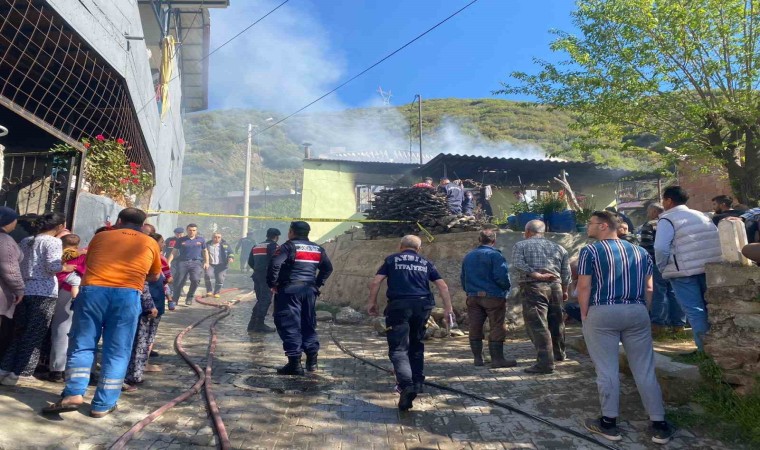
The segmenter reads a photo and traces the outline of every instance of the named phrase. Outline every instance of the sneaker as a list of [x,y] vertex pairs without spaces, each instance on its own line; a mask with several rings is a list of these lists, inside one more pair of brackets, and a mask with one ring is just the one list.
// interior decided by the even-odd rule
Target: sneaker
[[14,386],[17,384],[19,380],[19,376],[14,373],[10,373],[4,377],[0,382],[0,385],[7,386]]
[[603,427],[601,423],[601,419],[586,419],[584,423],[584,427],[589,431],[595,434],[598,434],[607,439],[611,441],[619,441],[623,439],[617,426],[607,427]]
[[169,301],[168,304],[168,308],[170,311],[174,311],[176,307],[176,302],[172,301]]
[[219,298],[221,297],[220,294],[216,293],[218,294],[214,294],[213,297],[215,298]]
[[214,297],[214,294],[209,292],[209,293],[206,294],[205,297],[210,298]]
[[193,302],[192,299],[186,299],[185,302],[185,306],[191,306]]
[[676,433],[677,429],[668,423],[666,422],[664,428],[656,427],[652,427],[652,442],[663,445],[668,443]]

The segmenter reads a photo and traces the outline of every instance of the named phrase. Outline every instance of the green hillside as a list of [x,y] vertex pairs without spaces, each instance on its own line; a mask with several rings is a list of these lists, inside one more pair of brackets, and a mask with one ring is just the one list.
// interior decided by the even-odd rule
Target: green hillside
[[[434,99],[423,102],[423,145],[426,153],[435,155],[442,149],[451,148],[452,139],[463,144],[456,147],[469,154],[468,146],[511,144],[518,157],[524,148],[540,148],[552,156],[632,169],[651,168],[656,161],[653,156],[639,149],[623,151],[618,142],[599,142],[595,150],[581,150],[577,145],[583,132],[571,129],[572,115],[532,104],[493,99]],[[417,146],[417,107],[404,106],[356,109],[337,112],[325,112],[299,115],[255,137],[252,189],[268,186],[272,189],[300,186],[300,170],[303,153],[300,143],[307,141],[313,144],[313,155],[319,155],[333,150],[349,152],[380,151],[408,154],[411,133],[415,155]],[[186,210],[213,209],[215,205],[204,204],[203,199],[223,195],[229,191],[241,191],[243,185],[247,123],[260,124],[263,129],[268,118],[279,119],[277,114],[264,111],[233,109],[190,114],[185,119],[187,150],[184,167],[182,208]]]

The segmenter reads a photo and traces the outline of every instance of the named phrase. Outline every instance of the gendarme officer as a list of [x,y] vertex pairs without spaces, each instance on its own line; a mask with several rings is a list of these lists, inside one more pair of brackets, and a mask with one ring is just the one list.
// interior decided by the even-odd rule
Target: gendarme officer
[[267,273],[267,283],[274,295],[274,320],[277,331],[283,342],[283,347],[289,363],[276,371],[282,375],[303,375],[304,371],[301,362],[301,354],[306,352],[306,371],[317,371],[317,360],[319,344],[316,328],[316,298],[319,294],[319,289],[334,270],[324,248],[308,240],[310,228],[307,222],[295,221],[290,224],[288,239],[279,249],[269,265]]
[[425,327],[435,303],[429,284],[432,281],[437,287],[442,298],[446,317],[452,313],[452,305],[447,285],[433,264],[418,254],[421,247],[420,237],[409,235],[402,238],[400,245],[400,252],[387,257],[371,283],[367,310],[371,316],[378,316],[377,297],[382,282],[387,278],[388,287],[387,291],[388,303],[385,313],[390,360],[393,364],[400,395],[398,408],[403,411],[410,409],[413,401],[421,390],[424,379],[424,343]]
[[253,270],[252,278],[254,283],[254,289],[256,296],[256,302],[247,329],[248,332],[269,333],[276,331],[265,324],[265,318],[271,302],[272,294],[266,280],[267,274],[267,269],[278,248],[277,243],[281,234],[280,230],[276,228],[268,228],[266,235],[266,240],[256,245],[252,248],[248,258],[248,264]]

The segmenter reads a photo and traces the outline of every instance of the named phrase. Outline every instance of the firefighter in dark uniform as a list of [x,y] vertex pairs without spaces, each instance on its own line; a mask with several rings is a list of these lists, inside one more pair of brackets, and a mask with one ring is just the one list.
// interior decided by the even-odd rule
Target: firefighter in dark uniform
[[400,251],[387,257],[370,284],[370,290],[367,308],[370,315],[378,316],[377,296],[382,282],[387,278],[388,287],[387,292],[388,302],[385,312],[389,357],[394,367],[400,397],[398,405],[399,410],[405,411],[412,408],[412,402],[421,391],[424,380],[424,345],[423,341],[426,326],[435,302],[429,283],[433,282],[438,289],[444,305],[444,312],[447,319],[452,312],[451,298],[446,284],[433,264],[418,254],[421,247],[420,237],[409,235],[401,239]]
[[283,347],[289,363],[276,371],[282,375],[304,375],[304,370],[301,364],[301,354],[306,352],[306,370],[312,372],[317,370],[317,362],[319,343],[316,328],[316,299],[319,294],[319,290],[333,271],[332,265],[324,249],[320,246],[308,240],[310,229],[308,223],[301,221],[291,222],[287,241],[279,248],[268,267],[267,276],[267,283],[274,294],[274,320],[277,331],[283,342]]
[[272,294],[266,280],[268,266],[278,248],[277,242],[281,234],[280,230],[276,228],[268,228],[266,235],[266,240],[256,245],[251,250],[247,262],[249,267],[253,269],[253,273],[252,277],[254,284],[254,289],[257,301],[253,309],[251,317],[247,329],[248,332],[271,333],[276,330],[265,324],[265,318],[271,302]]

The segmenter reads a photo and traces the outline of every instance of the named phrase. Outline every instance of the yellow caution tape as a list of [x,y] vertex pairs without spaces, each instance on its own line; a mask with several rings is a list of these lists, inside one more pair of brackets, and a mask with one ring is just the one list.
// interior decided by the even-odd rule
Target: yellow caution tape
[[434,240],[435,239],[433,235],[427,230],[418,222],[416,224],[423,233],[425,234],[428,241],[428,243],[432,243]]
[[163,214],[186,215],[205,217],[228,218],[240,219],[247,218],[253,220],[284,221],[328,222],[372,223],[412,223],[415,221],[393,220],[365,219],[337,218],[305,218],[283,217],[259,216],[248,216],[233,214],[210,213],[164,210],[147,210],[146,213],[151,214]]

